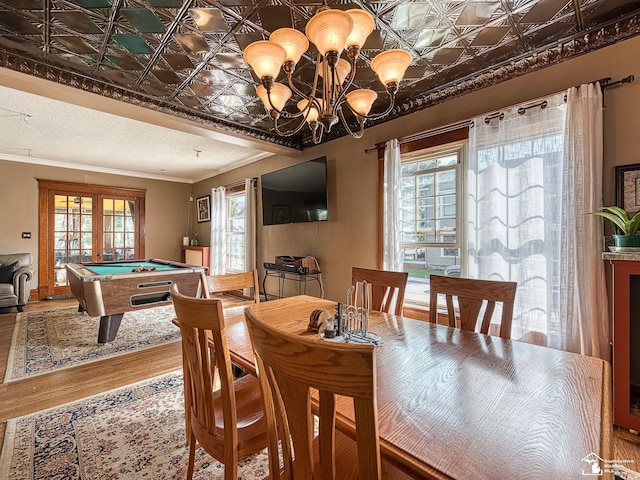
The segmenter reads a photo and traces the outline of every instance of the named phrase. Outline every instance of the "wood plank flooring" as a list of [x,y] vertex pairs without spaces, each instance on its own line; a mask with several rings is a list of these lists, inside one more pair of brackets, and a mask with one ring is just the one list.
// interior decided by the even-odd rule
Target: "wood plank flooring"
[[[182,367],[180,342],[169,344],[117,357],[35,377],[0,385],[0,448],[3,444],[7,420],[130,384],[179,369]],[[640,437],[615,426],[615,459],[634,461],[628,468],[640,472]],[[16,317],[16,313],[0,313],[0,378],[4,378],[10,345]],[[52,301],[30,302],[25,311],[35,311],[74,305],[76,300],[53,300]]]

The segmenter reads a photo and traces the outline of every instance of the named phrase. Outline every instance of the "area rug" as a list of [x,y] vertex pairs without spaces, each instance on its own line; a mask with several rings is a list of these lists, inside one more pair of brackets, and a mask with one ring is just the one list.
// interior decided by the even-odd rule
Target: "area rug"
[[[0,463],[0,478],[10,480],[39,479],[91,480],[146,479],[154,480],[185,479],[189,450],[185,444],[185,437],[182,375],[178,372],[169,374],[92,397],[8,421]],[[225,467],[201,449],[197,449],[194,479],[223,479]],[[268,475],[268,455],[266,451],[239,463],[239,477],[245,480],[261,479]]]
[[13,336],[4,383],[30,376],[48,373],[58,369],[67,368],[90,362],[125,354],[179,340],[180,336],[179,328],[172,323],[175,313],[172,305],[169,305],[125,313],[115,341],[102,345],[97,343],[100,318],[77,312],[77,307],[68,307],[43,311],[25,312],[18,314]]

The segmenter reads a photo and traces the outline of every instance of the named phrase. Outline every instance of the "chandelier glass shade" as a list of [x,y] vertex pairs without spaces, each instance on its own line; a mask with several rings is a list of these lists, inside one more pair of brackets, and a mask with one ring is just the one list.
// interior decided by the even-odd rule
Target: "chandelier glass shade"
[[[367,11],[360,9],[341,10],[322,7],[308,22],[304,34],[292,28],[282,28],[274,31],[267,40],[255,41],[244,49],[244,58],[261,82],[255,91],[273,119],[276,131],[279,135],[286,136],[296,134],[306,123],[311,128],[313,143],[320,143],[324,130],[329,131],[339,120],[353,137],[359,138],[363,135],[365,120],[385,117],[393,108],[399,84],[412,60],[411,53],[399,49],[380,52],[371,62],[371,68],[385,87],[389,100],[389,106],[383,112],[372,114],[371,109],[378,96],[374,90],[352,88],[356,72],[356,62],[360,55],[360,50],[376,25],[374,19]],[[318,52],[315,67],[313,86],[310,92],[304,93],[294,84],[293,75],[296,65],[309,47],[309,42],[314,44]],[[356,117],[359,128],[351,129],[342,111],[345,105]],[[293,114],[284,108],[294,94],[301,99],[296,102],[298,112]],[[279,123],[283,118],[288,122],[298,117],[299,123],[291,129],[283,129]],[[275,81],[282,70],[286,76],[288,86]],[[347,59],[340,57],[345,49]]]

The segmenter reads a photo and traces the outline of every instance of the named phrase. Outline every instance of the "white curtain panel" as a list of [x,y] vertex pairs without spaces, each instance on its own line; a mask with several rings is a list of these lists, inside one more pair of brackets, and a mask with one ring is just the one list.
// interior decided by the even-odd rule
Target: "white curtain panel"
[[210,268],[209,275],[215,275],[225,274],[226,269],[226,191],[225,187],[212,188],[211,195],[211,215]]
[[599,84],[585,84],[567,91],[567,110],[564,139],[563,197],[562,206],[563,217],[561,252],[561,288],[560,292],[562,347],[565,350],[610,360],[608,307],[604,263],[601,257],[603,232],[602,222],[599,217],[587,214],[602,207],[603,139],[602,108],[602,93]]
[[402,204],[401,200],[402,190],[402,180],[400,146],[397,139],[393,139],[386,142],[385,146],[384,161],[384,246],[383,269],[393,271],[403,271],[403,252],[401,240],[402,224]]
[[252,177],[245,179],[245,264],[245,271],[249,271],[256,268],[256,198],[255,181]]
[[528,340],[535,337],[539,343],[559,344],[560,324],[565,320],[560,309],[561,276],[560,278],[562,215],[562,187],[563,135],[566,108],[563,91],[546,99],[546,108],[534,107],[525,109],[521,115],[518,107],[507,108],[486,122],[489,117],[482,116],[474,119],[469,138],[469,169],[467,177],[467,195],[468,271],[470,277],[494,280],[516,281],[518,285],[513,319],[512,338]]

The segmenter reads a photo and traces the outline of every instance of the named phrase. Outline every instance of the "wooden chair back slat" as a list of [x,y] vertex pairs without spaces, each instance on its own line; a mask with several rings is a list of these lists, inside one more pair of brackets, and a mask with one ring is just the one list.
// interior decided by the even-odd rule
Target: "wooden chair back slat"
[[[438,304],[438,294],[444,294],[446,299],[448,325],[471,331],[479,331],[488,335],[492,316],[495,310],[496,303],[502,303],[502,313],[500,323],[500,338],[510,338],[513,312],[517,283],[511,282],[475,279],[430,275],[430,300],[429,321],[437,324]],[[455,311],[453,300],[456,296],[458,301],[459,318]],[[485,308],[483,316],[479,319],[483,304]]]
[[[339,395],[353,398],[355,412],[359,471],[361,480],[381,479],[381,464],[378,433],[375,364],[375,346],[369,345],[321,342],[280,331],[261,320],[248,307],[245,312],[264,396],[275,397],[274,406],[280,403],[281,409],[275,408],[264,414],[278,416],[277,420],[283,427],[285,438],[291,438],[296,459],[284,458],[284,476],[291,479],[306,480],[314,478],[335,479],[335,396]],[[311,407],[312,389],[318,392],[319,406],[319,424],[320,472],[315,471],[313,453],[313,419]],[[280,478],[280,471],[272,461],[271,478]],[[277,445],[270,445],[270,451],[277,452]]]
[[241,294],[246,289],[252,289],[253,295],[248,299],[256,303],[260,303],[260,297],[257,270],[255,269],[250,271],[241,273],[232,273],[220,275],[207,275],[204,273],[201,274],[201,280],[203,296],[210,299],[212,294],[219,294],[232,292]]
[[398,272],[352,267],[352,285],[356,285],[360,282],[365,281],[371,286],[371,309],[378,311],[389,313],[392,305],[395,303],[394,313],[401,316],[404,303],[404,299],[408,277],[408,272]]

